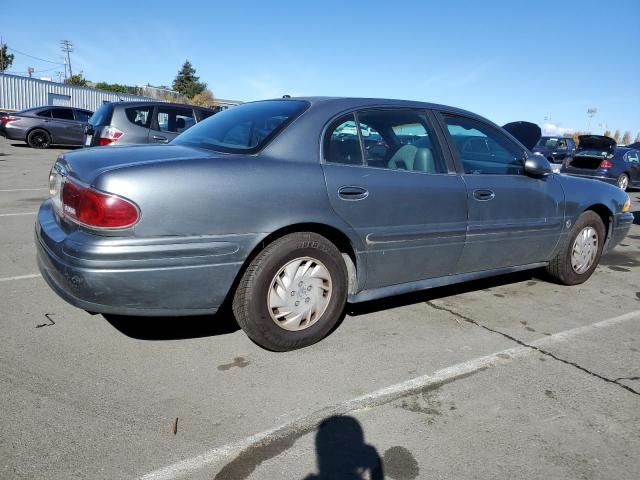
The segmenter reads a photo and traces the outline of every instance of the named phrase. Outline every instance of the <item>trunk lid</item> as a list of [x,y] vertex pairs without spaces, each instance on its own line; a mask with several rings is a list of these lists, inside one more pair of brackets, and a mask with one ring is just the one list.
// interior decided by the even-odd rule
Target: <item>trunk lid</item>
[[525,146],[527,149],[532,150],[540,139],[542,133],[540,127],[534,123],[522,121],[516,121],[503,125],[502,128],[508,132]]
[[579,144],[578,146],[579,150],[594,150],[609,153],[613,151],[613,149],[616,145],[616,141],[611,138],[605,136],[595,135],[582,135],[578,137],[579,139]]
[[56,163],[62,165],[69,175],[86,184],[91,184],[96,177],[102,173],[111,169],[150,163],[183,160],[212,156],[212,152],[207,152],[193,147],[173,145],[137,145],[133,146],[113,146],[82,149],[67,153],[60,157]]

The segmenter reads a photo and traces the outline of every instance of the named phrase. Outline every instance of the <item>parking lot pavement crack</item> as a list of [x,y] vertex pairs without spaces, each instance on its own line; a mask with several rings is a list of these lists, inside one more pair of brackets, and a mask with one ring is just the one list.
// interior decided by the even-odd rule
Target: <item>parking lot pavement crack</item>
[[447,312],[464,321],[474,325],[492,333],[497,334],[524,347],[529,348],[536,351],[557,361],[573,367],[605,382],[614,384],[636,395],[640,395],[639,391],[621,382],[621,380],[633,380],[640,379],[640,377],[627,377],[612,379],[599,374],[584,367],[575,362],[564,359],[545,349],[531,344],[517,338],[509,334],[490,327],[472,318],[458,312],[448,307],[435,304],[431,301],[425,302],[434,309]]

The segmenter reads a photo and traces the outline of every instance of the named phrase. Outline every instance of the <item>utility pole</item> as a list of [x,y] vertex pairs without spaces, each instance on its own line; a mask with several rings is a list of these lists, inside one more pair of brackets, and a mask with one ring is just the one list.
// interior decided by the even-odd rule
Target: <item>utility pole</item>
[[4,68],[2,67],[4,64],[4,46],[3,39],[0,35],[0,73],[4,73]]
[[69,72],[69,77],[73,77],[70,58],[70,53],[73,52],[73,45],[71,41],[67,40],[63,40],[59,43],[61,43],[61,49],[64,55],[65,53],[66,55],[66,62],[64,63],[68,64]]
[[591,121],[593,117],[594,117],[597,112],[597,108],[593,107],[595,108],[588,108],[587,113],[588,118],[589,116],[588,125],[588,129],[587,129],[590,133]]

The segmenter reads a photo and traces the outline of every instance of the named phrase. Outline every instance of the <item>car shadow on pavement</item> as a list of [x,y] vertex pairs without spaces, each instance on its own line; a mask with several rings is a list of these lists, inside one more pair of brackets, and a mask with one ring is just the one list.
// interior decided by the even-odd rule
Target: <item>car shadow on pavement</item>
[[147,317],[127,316],[104,314],[103,317],[115,328],[123,334],[134,339],[154,341],[171,340],[182,340],[223,335],[232,333],[240,329],[231,313],[221,311],[215,314],[208,315],[181,317]]
[[347,315],[354,316],[364,315],[376,312],[415,304],[481,290],[485,290],[496,287],[503,286],[526,281],[537,280],[546,281],[546,275],[543,269],[534,269],[493,277],[419,291],[356,304],[347,304]]
[[[68,145],[52,145],[48,148],[59,149],[74,150],[83,148],[83,146],[77,145],[78,146]],[[26,143],[12,143],[11,145],[12,147],[23,148],[32,148]]]

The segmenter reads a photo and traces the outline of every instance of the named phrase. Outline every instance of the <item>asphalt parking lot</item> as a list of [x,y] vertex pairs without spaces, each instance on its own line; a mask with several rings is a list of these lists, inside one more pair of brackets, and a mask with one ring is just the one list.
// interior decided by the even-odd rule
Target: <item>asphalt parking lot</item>
[[33,226],[38,205],[47,195],[48,170],[61,150],[34,150],[0,138],[0,359],[0,479],[138,478],[143,479],[289,479],[384,478],[403,480],[418,478],[506,478],[603,479],[640,478],[640,191],[630,191],[636,221],[624,243],[604,258],[593,277],[581,287],[562,287],[545,281],[542,272],[534,271],[352,306],[342,325],[321,343],[300,351],[273,354],[253,345],[228,316],[166,319],[106,318],[81,311],[59,300],[38,274],[33,243]]

